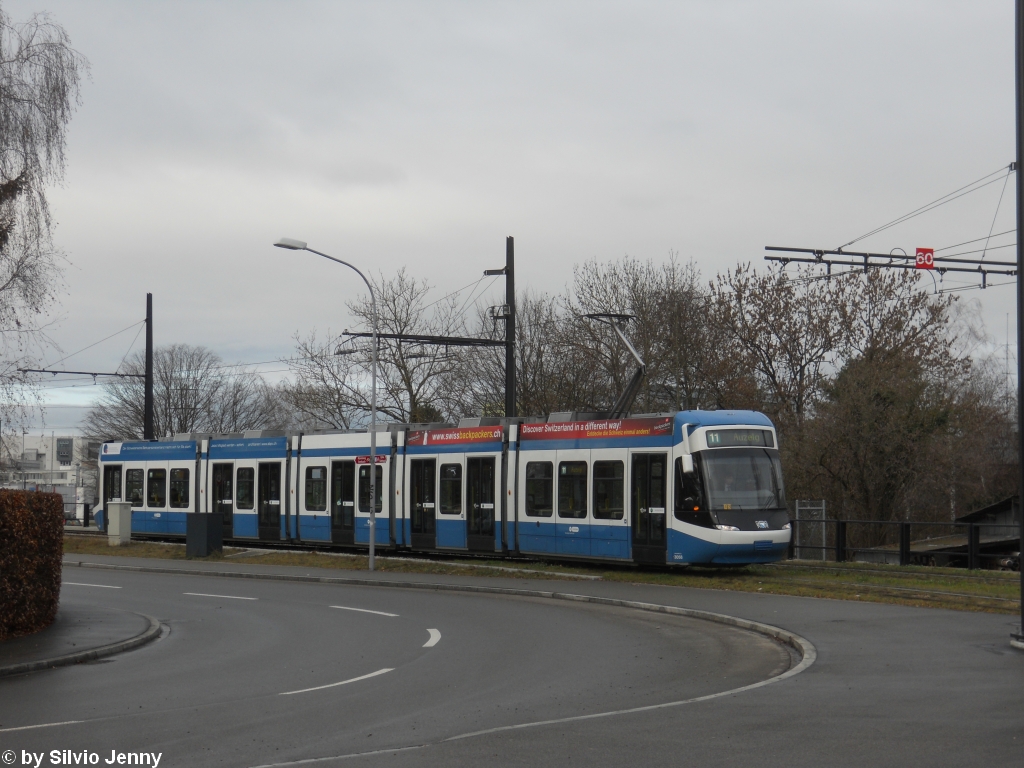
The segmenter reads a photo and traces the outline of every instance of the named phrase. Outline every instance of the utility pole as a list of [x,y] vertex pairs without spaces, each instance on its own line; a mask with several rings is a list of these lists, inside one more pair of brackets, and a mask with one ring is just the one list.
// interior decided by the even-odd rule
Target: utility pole
[[152,305],[152,294],[147,292],[146,305],[146,341],[145,364],[144,405],[144,440],[154,440],[153,369],[153,328]]
[[516,329],[516,300],[514,274],[514,239],[511,235],[506,238],[506,265],[505,269],[507,317],[505,325],[506,337],[506,358],[505,362],[506,370],[505,417],[513,417],[517,416],[516,407],[516,362],[515,351]]
[[[1017,332],[1018,352],[1017,356],[1018,432],[1018,508],[1021,514],[1020,531],[1020,544],[1024,545],[1024,459],[1024,389],[1024,357],[1021,353],[1021,341],[1024,337],[1024,270],[1024,193],[1024,169],[1021,164],[1024,159],[1024,49],[1024,0],[1015,0],[1015,19],[1016,165],[1017,294]],[[1024,649],[1024,568],[1021,568],[1021,624],[1013,640],[1015,644]]]
[[422,345],[476,347],[505,347],[505,417],[513,417],[517,416],[516,399],[516,299],[514,277],[514,238],[510,235],[506,239],[506,266],[500,269],[483,270],[484,276],[506,276],[506,304],[490,308],[490,316],[494,321],[503,320],[505,324],[505,341],[482,338],[405,334],[373,333],[344,331],[343,335],[350,338],[361,338],[388,339]]
[[506,239],[506,264],[504,268],[484,271],[484,276],[493,276],[504,275],[506,279],[506,301],[504,306],[491,308],[492,317],[496,320],[501,318],[505,323],[505,417],[516,417],[516,376],[515,353],[516,326],[515,321],[516,314],[515,305],[516,300],[514,278],[514,238],[509,235]]

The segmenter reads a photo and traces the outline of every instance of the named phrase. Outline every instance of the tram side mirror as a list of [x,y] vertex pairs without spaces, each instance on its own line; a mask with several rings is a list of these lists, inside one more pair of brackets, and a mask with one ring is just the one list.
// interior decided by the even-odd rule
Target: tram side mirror
[[691,474],[694,472],[694,465],[693,458],[692,454],[684,454],[681,456],[682,466],[682,470],[684,473]]

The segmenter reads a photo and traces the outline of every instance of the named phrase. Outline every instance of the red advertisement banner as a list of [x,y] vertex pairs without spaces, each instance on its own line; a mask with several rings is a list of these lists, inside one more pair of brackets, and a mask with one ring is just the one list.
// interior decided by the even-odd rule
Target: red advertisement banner
[[499,426],[457,428],[428,431],[415,431],[409,433],[408,446],[419,446],[465,444],[488,442],[500,442],[503,434],[503,429]]
[[597,420],[581,422],[564,422],[533,424],[523,424],[519,427],[521,440],[554,440],[577,439],[648,437],[671,435],[673,428],[673,417],[658,417],[656,418],[614,419]]

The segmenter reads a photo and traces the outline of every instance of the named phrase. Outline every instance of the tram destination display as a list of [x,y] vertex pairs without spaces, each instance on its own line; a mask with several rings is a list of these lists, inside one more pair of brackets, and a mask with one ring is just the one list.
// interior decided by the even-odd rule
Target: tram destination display
[[772,433],[766,430],[734,429],[707,431],[706,440],[709,448],[730,447],[774,447],[774,441]]

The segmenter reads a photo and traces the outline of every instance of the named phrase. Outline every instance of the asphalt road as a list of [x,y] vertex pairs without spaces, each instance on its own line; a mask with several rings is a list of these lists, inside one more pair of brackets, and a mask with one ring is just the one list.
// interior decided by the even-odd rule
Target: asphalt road
[[[357,755],[343,764],[403,766],[500,765],[951,765],[1014,765],[1024,763],[1024,655],[1008,648],[1009,617],[833,601],[619,584],[516,581],[517,588],[555,589],[711,610],[782,626],[809,639],[818,648],[818,662],[797,676],[759,688],[679,706],[541,725],[535,723],[690,699],[733,689],[777,675],[793,662],[789,651],[757,634],[693,619],[551,600],[394,589],[75,569],[65,580],[120,588],[64,586],[65,606],[119,608],[156,616],[170,628],[161,641],[111,659],[0,680],[0,750],[43,752],[59,749],[96,752],[103,766],[111,751],[163,753],[161,766],[254,766]],[[495,584],[498,579],[420,578]],[[76,720],[84,722],[23,730],[8,729]],[[335,758],[311,765],[342,764]]]

